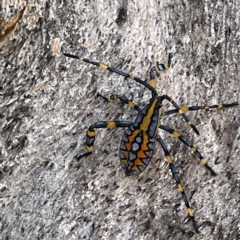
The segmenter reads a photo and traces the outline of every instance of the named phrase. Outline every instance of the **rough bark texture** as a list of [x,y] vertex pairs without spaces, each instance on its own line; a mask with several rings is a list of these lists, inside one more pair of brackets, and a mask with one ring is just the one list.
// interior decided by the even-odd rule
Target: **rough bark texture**
[[[240,140],[240,107],[218,110],[187,113],[202,135],[198,137],[178,115],[172,115],[162,119],[163,124],[174,127],[192,140],[219,175],[213,177],[200,165],[198,159],[183,145],[166,133],[159,132],[166,142],[175,162],[187,195],[194,210],[201,233],[195,234],[192,224],[188,220],[185,206],[172,178],[161,149],[158,145],[150,166],[138,177],[126,177],[119,163],[118,148],[124,129],[97,131],[94,153],[78,162],[73,157],[85,151],[84,141],[87,127],[98,120],[134,120],[136,112],[119,102],[107,103],[95,97],[97,92],[107,96],[113,93],[124,94],[142,107],[148,102],[151,95],[149,91],[138,84],[98,68],[61,56],[60,50],[107,63],[144,79],[149,79],[148,70],[157,61],[166,62],[168,53],[173,53],[172,68],[158,76],[157,87],[159,93],[168,95],[181,105],[197,105],[239,101],[240,78],[238,67],[240,59],[240,0],[225,1],[195,0],[107,1],[100,0],[84,1],[30,1],[3,1],[1,12],[0,104],[1,108],[0,117],[0,202],[1,206],[0,227],[1,239],[204,239],[240,239],[240,213],[239,204],[240,172],[239,168]],[[170,109],[171,105],[165,102],[163,109]]]

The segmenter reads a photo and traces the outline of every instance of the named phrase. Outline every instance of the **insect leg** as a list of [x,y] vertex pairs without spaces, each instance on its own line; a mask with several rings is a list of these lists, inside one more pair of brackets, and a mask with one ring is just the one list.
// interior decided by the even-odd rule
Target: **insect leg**
[[178,176],[178,174],[175,166],[173,163],[172,159],[166,146],[164,142],[160,136],[158,135],[156,138],[156,139],[160,144],[164,152],[165,156],[170,168],[173,177],[176,182],[178,188],[182,195],[182,197],[186,206],[188,213],[189,216],[192,221],[196,232],[199,233],[198,227],[196,222],[195,219],[193,210],[190,206],[188,199],[184,191],[184,189],[182,185]]
[[[184,112],[179,112],[181,108],[180,108],[176,102],[171,99],[168,95],[162,95],[163,101],[164,99],[169,101],[175,108],[176,112],[178,112],[183,118],[191,127],[198,136],[199,134],[199,132],[195,126],[195,125],[192,124],[187,116]],[[163,115],[167,115],[165,113],[165,111]]]
[[83,157],[91,154],[93,150],[93,147],[95,139],[95,128],[113,128],[124,127],[128,127],[132,125],[134,123],[127,121],[98,121],[91,125],[90,126],[87,131],[86,146],[87,144],[87,152],[84,153],[75,157],[77,158],[75,159],[79,160]]
[[178,139],[184,144],[188,146],[196,155],[199,159],[202,165],[208,169],[211,173],[213,175],[217,175],[214,170],[210,167],[205,159],[197,149],[197,147],[196,147],[189,142],[189,140],[178,132],[173,129],[169,127],[164,125],[160,125],[159,128],[171,134]]
[[114,100],[120,99],[119,100],[122,102],[128,105],[130,105],[128,106],[138,111],[139,113],[141,110],[141,108],[136,105],[133,101],[128,99],[124,96],[119,95],[115,94],[113,94],[108,97],[106,97],[102,95],[99,93],[97,93],[97,97],[100,97],[104,99],[105,101],[110,102]]
[[235,106],[240,104],[237,102],[232,102],[234,103],[226,104],[218,104],[212,105],[208,106],[210,105],[198,106],[190,106],[192,107],[185,106],[178,109],[175,109],[164,112],[164,115],[169,115],[175,113],[183,114],[184,113],[190,111],[203,110],[201,109],[208,110],[214,108],[222,109],[223,108]]
[[63,53],[63,55],[64,55],[71,58],[77,59],[84,62],[100,67],[109,71],[125,77],[128,78],[129,78],[139,83],[149,89],[152,93],[153,96],[158,95],[156,89],[149,84],[144,81],[141,79],[132,75],[133,74],[126,73],[122,71],[112,67],[110,67],[103,63],[97,62],[95,62],[91,60],[85,58],[70,54],[66,53]]

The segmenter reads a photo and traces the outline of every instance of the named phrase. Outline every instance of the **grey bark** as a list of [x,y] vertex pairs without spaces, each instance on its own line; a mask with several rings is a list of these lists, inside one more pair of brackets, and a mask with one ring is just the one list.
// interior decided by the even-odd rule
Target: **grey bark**
[[[225,1],[185,1],[99,1],[17,1],[2,2],[1,26],[0,131],[0,233],[1,239],[207,239],[240,239],[240,205],[239,201],[240,169],[239,165],[240,143],[240,107],[187,114],[200,131],[199,138],[178,115],[163,117],[162,123],[178,130],[193,142],[218,174],[215,178],[200,165],[198,159],[183,145],[164,132],[160,132],[168,147],[178,170],[181,180],[194,211],[201,232],[197,235],[187,217],[186,209],[173,180],[160,146],[156,145],[156,152],[149,167],[138,177],[125,177],[118,158],[118,149],[123,130],[97,130],[94,153],[78,162],[73,157],[85,151],[84,141],[88,126],[98,120],[134,120],[136,112],[119,102],[107,103],[95,97],[97,92],[107,96],[113,93],[124,94],[142,107],[150,100],[150,92],[138,84],[98,68],[61,56],[60,51],[76,54],[109,64],[149,81],[149,70],[156,61],[166,62],[168,53],[173,53],[172,68],[157,77],[157,89],[160,94],[167,94],[182,106],[191,105],[215,104],[220,102],[229,103],[239,100],[240,79],[238,66],[240,59],[240,4],[239,0]],[[170,109],[171,105],[165,102],[163,109]]]

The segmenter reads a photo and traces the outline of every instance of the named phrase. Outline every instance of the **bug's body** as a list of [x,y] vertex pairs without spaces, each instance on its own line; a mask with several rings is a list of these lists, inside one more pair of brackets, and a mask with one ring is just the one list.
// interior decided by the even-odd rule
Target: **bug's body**
[[162,101],[160,96],[155,98],[151,99],[151,101],[138,115],[132,126],[127,129],[124,134],[120,146],[120,151],[119,155],[121,163],[121,165],[125,171],[126,175],[137,175],[144,171],[150,162],[152,157],[155,144],[155,139],[160,123],[160,117],[161,113],[160,109]]
[[[109,102],[117,99],[139,112],[134,122],[124,121],[99,121],[90,125],[87,131],[86,146],[87,144],[87,152],[77,156],[78,160],[85,156],[90,155],[93,151],[93,147],[95,139],[95,128],[123,128],[127,127],[127,129],[123,135],[120,145],[119,158],[126,175],[137,175],[144,171],[152,158],[156,140],[160,144],[163,150],[174,180],[181,194],[188,212],[188,214],[193,223],[196,232],[198,232],[198,228],[195,219],[194,214],[179,178],[175,166],[168,150],[163,140],[158,133],[158,128],[169,133],[191,149],[199,159],[201,164],[214,175],[216,175],[215,171],[210,167],[205,159],[193,144],[191,144],[187,138],[168,126],[162,125],[160,121],[162,116],[168,115],[176,113],[180,114],[187,123],[189,124],[196,134],[200,134],[197,129],[189,120],[185,113],[189,111],[206,110],[217,108],[219,109],[238,105],[238,102],[227,104],[222,104],[187,107],[189,106],[180,107],[167,95],[158,95],[156,89],[156,84],[155,77],[156,73],[169,68],[170,66],[171,55],[169,54],[168,64],[161,64],[157,63],[150,71],[150,84],[130,74],[108,66],[106,64],[95,62],[85,58],[81,58],[75,55],[64,53],[65,56],[77,59],[82,61],[102,68],[135,81],[149,89],[152,93],[152,96],[148,105],[142,109],[124,96],[114,94],[107,98],[99,93],[96,95]],[[175,109],[162,112],[162,102],[165,100],[169,101]]]

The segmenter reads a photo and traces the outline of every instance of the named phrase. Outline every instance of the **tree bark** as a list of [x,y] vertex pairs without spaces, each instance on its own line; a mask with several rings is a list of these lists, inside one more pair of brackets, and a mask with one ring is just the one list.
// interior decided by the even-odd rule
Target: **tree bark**
[[[192,223],[188,220],[186,208],[176,187],[160,146],[156,143],[156,151],[148,168],[137,177],[126,177],[118,159],[119,146],[124,129],[100,129],[96,131],[96,139],[93,153],[77,162],[74,157],[86,151],[85,140],[87,127],[99,120],[121,120],[134,121],[138,113],[117,100],[109,103],[95,96],[98,92],[107,97],[114,93],[127,96],[142,108],[150,101],[151,93],[146,88],[128,79],[82,62],[64,57],[61,52],[74,54],[102,62],[149,81],[149,71],[156,61],[166,63],[169,52],[173,54],[171,68],[161,73],[157,80],[158,95],[167,94],[181,106],[239,102],[239,85],[240,37],[239,33],[240,15],[240,4],[239,0],[227,1],[196,0],[156,1],[70,1],[9,1],[2,3],[0,43],[1,49],[0,67],[1,71],[0,96],[0,163],[1,239],[194,239],[240,239],[239,221],[240,217],[239,200],[240,107],[186,113],[200,131],[200,137],[196,135],[179,115],[162,116],[161,123],[176,129],[196,145],[209,164],[218,174],[214,177],[200,165],[198,159],[188,148],[165,132],[159,131],[171,154],[199,226],[200,234],[195,233]],[[164,102],[163,110],[171,110],[171,104]]]

